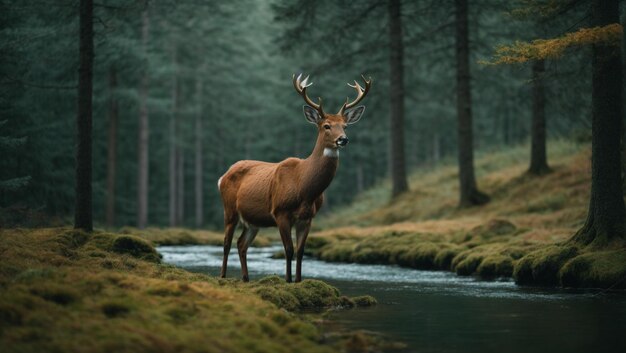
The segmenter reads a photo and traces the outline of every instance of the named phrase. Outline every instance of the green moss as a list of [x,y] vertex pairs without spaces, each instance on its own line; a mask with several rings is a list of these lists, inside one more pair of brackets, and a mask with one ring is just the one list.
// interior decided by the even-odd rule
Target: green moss
[[420,269],[430,269],[434,268],[435,258],[441,247],[441,245],[430,242],[423,242],[415,245],[397,256],[397,263],[400,265]]
[[353,298],[343,297],[338,289],[322,281],[309,279],[303,281],[295,284],[287,283],[278,276],[269,276],[252,283],[255,293],[265,300],[269,301],[281,308],[291,311],[316,310],[333,307],[341,307],[350,308],[356,306],[366,306],[376,302],[374,298],[370,296],[365,296]]
[[53,277],[54,273],[53,269],[47,268],[31,268],[33,269],[28,269],[18,274],[14,279],[21,282],[30,283],[38,281],[44,279]]
[[388,263],[389,259],[389,253],[382,249],[371,248],[357,248],[354,252],[351,257],[351,262],[366,264],[383,264]]
[[127,254],[140,259],[155,262],[160,262],[160,256],[154,247],[146,241],[137,237],[129,235],[122,235],[115,238],[114,239],[111,246],[112,251],[122,254]]
[[117,299],[115,300],[107,301],[101,305],[101,310],[104,315],[109,318],[113,318],[125,316],[127,314],[132,310],[130,304],[124,301]]
[[22,323],[25,312],[22,308],[15,305],[11,305],[7,303],[0,302],[0,328],[3,326],[19,325]]
[[351,298],[355,305],[359,307],[367,307],[377,305],[377,301],[374,297],[367,295],[362,295],[364,296],[359,296]]
[[310,236],[312,237],[308,237],[306,244],[305,251],[313,252],[329,244],[330,241],[326,238],[324,237],[314,236]]
[[513,276],[517,284],[527,284],[553,286],[559,284],[559,271],[566,261],[574,257],[578,254],[578,250],[575,246],[558,245],[547,247],[531,252],[520,259],[514,267]]
[[79,230],[69,230],[62,233],[56,237],[56,240],[66,248],[69,249],[75,249],[85,244],[89,240],[90,236],[89,234],[83,231]]
[[567,202],[568,198],[564,193],[559,193],[555,194],[551,193],[547,193],[540,198],[539,198],[529,203],[526,208],[525,212],[535,212],[539,213],[552,212],[557,211],[563,209]]
[[474,274],[481,263],[483,259],[483,255],[479,253],[478,254],[474,253],[470,253],[461,260],[457,262],[454,268],[455,272],[459,275],[463,275],[466,276]]
[[626,288],[626,249],[616,249],[618,250],[601,251],[593,252],[577,256],[566,263],[561,269],[559,274],[561,286],[569,287],[583,287],[604,288],[621,289]]
[[[129,246],[123,246],[121,253],[113,251],[114,239],[129,236],[95,232],[84,242],[69,243],[73,250],[57,240],[67,229],[12,231],[1,229],[0,234],[0,249],[6,249],[0,262],[0,347],[8,347],[7,352],[68,352],[75,351],[104,352],[180,352],[195,351],[205,346],[209,352],[291,352],[294,346],[304,352],[336,352],[342,347],[340,342],[322,343],[320,332],[311,322],[310,315],[294,315],[259,297],[266,297],[281,307],[296,311],[315,306],[332,307],[355,302],[340,295],[335,288],[320,281],[306,281],[296,284],[287,284],[276,275],[248,285],[239,281],[225,281],[129,256]],[[95,251],[105,255],[93,257],[88,254]],[[65,250],[71,250],[72,257],[65,256]],[[102,268],[106,260],[110,268]]]
[[472,229],[468,235],[471,237],[475,236],[479,236],[483,237],[487,239],[495,237],[514,233],[518,229],[515,225],[509,221],[505,219],[492,219],[485,223]]
[[504,255],[491,255],[484,258],[476,270],[477,274],[483,278],[506,277],[510,277],[513,272],[513,261],[510,256]]
[[69,287],[53,283],[39,283],[29,288],[30,292],[35,295],[40,297],[48,301],[56,303],[62,305],[67,305],[78,300],[79,296],[76,290]]
[[452,260],[461,252],[463,248],[456,246],[452,247],[446,248],[440,250],[435,257],[434,262],[435,267],[439,269],[447,270],[451,269]]
[[334,243],[332,247],[327,247],[323,248],[319,255],[320,259],[331,262],[352,262],[354,249],[355,245],[350,242],[340,241]]
[[259,288],[255,289],[255,293],[261,298],[274,304],[278,307],[290,311],[295,311],[301,309],[300,303],[298,300],[291,292],[267,286],[264,286]]

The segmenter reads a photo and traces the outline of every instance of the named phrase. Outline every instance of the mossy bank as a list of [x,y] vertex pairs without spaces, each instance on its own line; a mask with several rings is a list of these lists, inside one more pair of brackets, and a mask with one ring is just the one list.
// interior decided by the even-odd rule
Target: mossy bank
[[288,285],[278,277],[271,277],[248,284],[235,280],[220,280],[206,275],[193,273],[161,263],[159,255],[149,242],[131,235],[100,232],[88,234],[64,228],[29,230],[0,230],[0,348],[1,352],[291,352],[295,349],[302,352],[329,352],[344,351],[350,347],[354,334],[341,335],[332,340],[321,334],[319,328],[300,311],[314,309],[372,304],[370,299],[343,297],[337,289],[320,281],[310,280]]
[[447,165],[416,173],[411,178],[410,191],[386,203],[381,195],[389,191],[385,183],[360,195],[354,204],[319,221],[324,229],[311,235],[307,243],[307,253],[323,260],[330,261],[382,264],[392,264],[419,269],[451,270],[460,275],[476,275],[486,279],[513,276],[518,284],[530,285],[607,288],[626,288],[626,247],[624,243],[618,243],[606,248],[584,248],[567,241],[582,225],[586,216],[590,190],[590,151],[587,145],[578,146],[562,141],[552,141],[550,158],[552,173],[538,177],[525,174],[527,166],[527,145],[482,156],[477,159],[477,171],[483,184],[479,186],[493,198],[490,203],[482,207],[458,208],[457,167]]

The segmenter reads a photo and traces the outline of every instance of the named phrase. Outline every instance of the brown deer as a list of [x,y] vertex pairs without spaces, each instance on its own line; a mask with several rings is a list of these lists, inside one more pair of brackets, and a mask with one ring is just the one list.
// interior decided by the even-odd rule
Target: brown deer
[[278,227],[285,253],[286,263],[286,281],[291,282],[291,266],[294,251],[291,234],[292,227],[296,229],[296,282],[301,281],[301,266],[305,244],[311,225],[312,218],[316,215],[323,203],[323,192],[328,187],[335,175],[338,164],[339,149],[348,144],[348,138],[345,133],[346,126],[357,122],[364,112],[365,106],[354,107],[367,95],[373,80],[365,80],[365,89],[356,80],[354,85],[347,84],[357,90],[357,98],[351,102],[347,99],[337,114],[328,114],[323,111],[321,97],[318,105],[310,99],[306,92],[311,83],[307,84],[308,76],[302,80],[302,74],[293,77],[294,88],[307,104],[303,107],[306,120],[316,125],[318,130],[316,145],[307,159],[289,158],[277,163],[247,160],[237,162],[218,180],[218,187],[223,201],[225,230],[223,261],[221,272],[222,279],[226,274],[228,257],[235,229],[240,222],[243,226],[243,230],[237,242],[238,253],[241,264],[243,281],[249,281],[247,265],[247,250],[261,227]]

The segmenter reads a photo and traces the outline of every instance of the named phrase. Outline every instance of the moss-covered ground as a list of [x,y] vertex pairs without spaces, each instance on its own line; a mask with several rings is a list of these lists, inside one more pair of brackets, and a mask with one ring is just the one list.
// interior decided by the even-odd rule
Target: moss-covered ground
[[[345,351],[362,341],[358,333],[346,333],[332,336],[322,335],[311,314],[302,314],[304,310],[372,305],[375,301],[370,297],[349,298],[341,295],[337,289],[320,281],[307,280],[297,284],[287,284],[279,277],[269,277],[248,284],[237,280],[222,280],[202,274],[193,273],[162,263],[159,255],[148,241],[129,234],[116,234],[99,231],[89,234],[65,228],[49,228],[32,230],[0,230],[0,351],[7,352],[294,352],[330,352]],[[368,341],[371,346],[380,342]]]
[[626,288],[626,248],[623,243],[614,244],[611,248],[599,249],[582,248],[566,242],[585,222],[590,190],[590,146],[552,140],[549,144],[549,162],[553,172],[542,176],[531,176],[525,173],[528,165],[528,145],[479,155],[476,162],[477,179],[480,189],[491,195],[492,201],[486,206],[458,209],[458,186],[457,169],[452,161],[431,169],[414,173],[410,178],[410,191],[393,200],[389,201],[390,186],[385,182],[360,195],[351,206],[324,216],[317,223],[318,230],[308,238],[307,249],[309,254],[327,261],[392,264],[420,269],[451,270],[460,275],[476,275],[487,279],[513,276],[519,284],[578,287]]
[[[224,233],[218,232],[207,230],[198,230],[183,228],[160,228],[150,227],[142,230],[131,227],[124,227],[117,232],[119,233],[133,235],[149,241],[155,245],[215,245],[219,246],[223,245]],[[272,241],[268,235],[261,233],[255,239],[251,246],[260,247],[269,246]]]

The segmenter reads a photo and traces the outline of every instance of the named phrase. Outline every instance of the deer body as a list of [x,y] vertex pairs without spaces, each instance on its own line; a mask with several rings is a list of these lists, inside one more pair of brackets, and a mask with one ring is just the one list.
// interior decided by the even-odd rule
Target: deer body
[[[330,184],[335,175],[338,164],[339,149],[349,143],[344,131],[345,125],[358,121],[364,108],[360,107],[343,114],[346,103],[339,114],[324,114],[321,105],[312,104],[306,95],[306,78],[302,83],[299,76],[297,81],[294,76],[294,86],[309,105],[304,107],[306,119],[318,126],[318,135],[314,149],[307,159],[288,158],[278,163],[247,160],[236,162],[218,181],[218,187],[221,194],[224,207],[225,234],[224,241],[224,253],[221,276],[225,278],[229,253],[236,226],[242,224],[243,230],[237,244],[244,282],[249,279],[247,267],[247,250],[261,227],[277,227],[285,250],[286,266],[286,280],[291,283],[291,263],[294,253],[294,248],[291,235],[292,228],[296,229],[296,282],[301,281],[301,266],[305,243],[309,232],[312,220],[323,204],[323,192]],[[366,81],[366,91],[356,84],[361,100],[372,81]],[[352,105],[360,100],[358,97]]]

